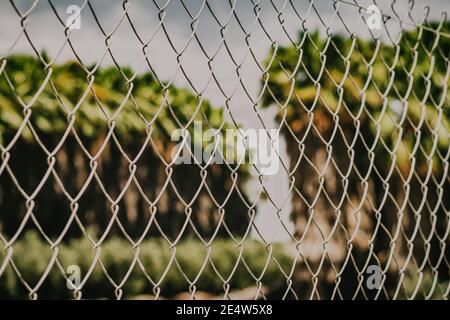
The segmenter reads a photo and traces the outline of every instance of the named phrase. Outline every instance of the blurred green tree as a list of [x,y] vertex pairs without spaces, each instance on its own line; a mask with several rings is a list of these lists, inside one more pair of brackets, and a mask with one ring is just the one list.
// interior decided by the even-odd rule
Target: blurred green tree
[[[324,38],[317,32],[300,32],[297,45],[278,46],[275,58],[268,71],[268,84],[263,99],[263,107],[278,108],[277,118],[287,143],[287,152],[290,158],[290,179],[294,178],[294,188],[292,218],[296,226],[295,238],[300,242],[298,246],[303,258],[317,267],[323,257],[331,276],[319,279],[322,288],[328,286],[330,296],[335,285],[332,280],[340,273],[339,291],[334,293],[350,297],[357,291],[359,271],[366,264],[378,264],[389,270],[386,284],[396,287],[400,276],[399,270],[405,265],[413,266],[415,271],[424,263],[429,270],[439,271],[439,277],[448,278],[448,265],[441,261],[444,255],[448,256],[449,198],[450,185],[448,169],[450,120],[449,71],[450,39],[440,34],[439,30],[449,30],[450,24],[434,23],[429,26],[432,30],[420,28],[403,32],[398,45],[392,46],[383,42],[339,35]],[[345,266],[344,273],[339,270]]]
[[[175,165],[168,171],[164,162],[171,162],[171,152],[177,142],[170,141],[172,132],[192,119],[202,121],[205,127],[219,128],[224,121],[223,109],[212,107],[208,101],[201,100],[187,90],[171,86],[167,90],[149,73],[136,75],[130,87],[125,80],[133,75],[130,69],[98,68],[91,78],[77,62],[69,62],[62,65],[54,65],[48,82],[31,107],[29,121],[9,152],[8,165],[21,189],[20,191],[6,168],[0,175],[0,226],[3,233],[10,237],[17,231],[27,212],[23,191],[31,194],[42,180],[49,167],[47,155],[63,142],[55,155],[55,169],[35,199],[33,213],[45,232],[52,237],[59,236],[70,217],[71,203],[67,196],[74,198],[82,190],[78,203],[77,215],[84,227],[96,227],[100,234],[105,231],[113,215],[112,199],[116,199],[127,184],[133,169],[130,162],[141,153],[133,180],[119,204],[118,216],[125,230],[135,238],[145,233],[147,224],[151,222],[149,234],[160,236],[162,231],[173,240],[178,236],[187,220],[187,215],[191,214],[191,223],[187,225],[186,234],[192,234],[194,225],[206,239],[218,229],[219,235],[242,235],[248,228],[249,212],[243,187],[248,175],[244,166],[240,167],[235,181],[226,165],[212,165],[206,171],[206,182],[188,211],[185,204],[195,197],[203,178],[197,165]],[[1,59],[4,69],[0,78],[0,143],[5,147],[12,141],[25,119],[23,110],[44,83],[48,72],[38,60],[29,56],[17,55]],[[68,236],[79,235],[81,231],[73,220]],[[86,187],[84,187],[95,164],[97,174]],[[64,134],[72,120],[73,126],[66,139]],[[120,226],[114,223],[113,232],[121,233]],[[92,159],[98,152],[97,164]],[[223,217],[228,230],[220,222]],[[113,135],[108,134],[113,125]],[[34,227],[32,222],[26,227]],[[114,114],[114,123],[110,121]]]

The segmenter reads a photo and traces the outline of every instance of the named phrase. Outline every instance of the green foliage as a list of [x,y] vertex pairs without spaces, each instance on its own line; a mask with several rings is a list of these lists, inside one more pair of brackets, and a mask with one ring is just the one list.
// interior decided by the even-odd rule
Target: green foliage
[[[197,240],[189,239],[180,242],[176,247],[176,252],[172,251],[163,239],[151,239],[143,242],[140,248],[139,255],[143,267],[150,278],[157,282],[164,273],[173,252],[181,269],[192,282],[201,269],[207,256],[204,244]],[[214,294],[223,294],[223,282],[211,266],[212,261],[223,279],[227,279],[232,274],[230,285],[232,290],[254,286],[255,281],[241,261],[235,271],[234,267],[239,255],[239,248],[230,240],[217,239],[211,246],[210,257],[198,281],[197,290],[205,291]],[[14,245],[13,261],[27,283],[36,285],[50,261],[52,253],[47,243],[43,242],[36,232],[30,231]],[[112,280],[119,284],[132,264],[134,251],[129,243],[120,238],[112,238],[102,244],[100,259]],[[95,251],[84,237],[59,246],[58,259],[65,271],[69,265],[79,265],[82,277],[86,275],[95,257]],[[103,298],[112,297],[114,288],[105,276],[99,262],[83,288],[83,298]],[[242,256],[255,277],[259,277],[264,268],[269,255],[264,245],[256,241],[250,240],[243,243]],[[68,289],[59,269],[54,265],[38,293],[41,298],[72,297],[72,292]],[[153,286],[148,280],[137,263],[123,288],[124,297],[129,298],[142,294],[153,294]],[[189,290],[189,284],[179,270],[174,261],[160,287],[162,296],[169,297]],[[8,266],[0,282],[0,298],[26,298],[27,292],[11,266]],[[287,286],[286,280],[272,258],[261,281],[267,287],[278,287]],[[288,274],[293,262],[281,244],[273,246],[271,257],[275,257],[284,271]],[[5,258],[5,252],[0,250],[0,262]]]
[[[111,196],[118,196],[130,174],[130,161],[139,155],[135,177],[139,183],[141,191],[154,200],[164,187],[166,191],[158,202],[158,221],[168,236],[177,237],[185,218],[185,206],[171,187],[164,184],[169,174],[163,161],[172,162],[172,150],[182,139],[172,142],[171,137],[175,130],[190,123],[188,130],[194,138],[192,120],[201,121],[204,131],[210,127],[226,130],[229,126],[225,121],[223,108],[213,106],[206,100],[202,100],[190,91],[171,85],[165,89],[150,73],[139,74],[127,82],[132,76],[132,71],[126,68],[118,69],[114,67],[97,68],[91,76],[77,62],[70,62],[47,69],[34,57],[23,55],[13,55],[0,59],[0,66],[4,67],[0,75],[0,144],[6,146],[13,140],[19,129],[23,129],[10,152],[9,166],[16,176],[20,186],[31,194],[48,168],[47,155],[43,147],[55,152],[56,163],[55,168],[65,188],[73,197],[81,188],[80,181],[85,181],[91,169],[92,156],[97,155],[98,167],[96,171]],[[239,166],[239,180],[232,183],[230,170],[224,165],[213,165],[206,169],[208,176],[206,181],[217,200],[225,201],[231,188],[238,187],[242,193],[233,192],[224,208],[227,212],[225,221],[235,235],[244,234],[247,224],[248,216],[244,214],[248,209],[242,200],[246,198],[243,185],[249,176],[246,166]],[[56,235],[67,221],[68,201],[51,175],[35,199],[40,223],[45,226],[48,236]],[[14,234],[17,224],[22,220],[25,208],[23,197],[16,188],[10,188],[13,183],[5,170],[0,176],[0,230],[7,236]],[[110,205],[93,179],[79,201],[80,210],[79,217],[86,226],[105,228],[110,215]],[[124,195],[124,199],[134,198],[133,204],[120,204],[121,210],[119,214],[128,232],[137,236],[143,232],[142,227],[148,219],[149,207],[133,183]],[[188,203],[203,180],[198,166],[181,164],[172,167],[171,181],[175,184],[179,193]],[[217,208],[204,187],[197,199],[204,197],[202,204],[198,200],[191,204],[192,220],[200,230],[211,234],[215,228],[214,219],[217,215]],[[31,110],[28,120],[23,111],[29,103]],[[206,144],[210,141],[196,139],[195,144]],[[153,236],[160,233],[153,227],[149,234]],[[73,130],[64,135],[73,120]],[[68,238],[80,235],[69,231]],[[95,218],[89,218],[89,211],[95,212]],[[34,158],[33,165],[29,163],[29,158]],[[113,125],[113,135],[108,136]],[[88,70],[94,70],[92,65]]]
[[[442,155],[446,155],[450,141],[450,94],[447,89],[450,82],[446,77],[448,70],[448,59],[450,52],[450,39],[433,32],[421,29],[415,29],[403,32],[398,47],[383,42],[379,46],[374,41],[337,35],[327,38],[320,36],[319,32],[300,33],[297,41],[303,45],[297,47],[291,46],[279,47],[269,71],[268,89],[263,98],[263,105],[267,107],[276,105],[281,106],[287,103],[287,109],[279,111],[279,119],[285,116],[293,132],[301,136],[310,120],[306,110],[311,110],[314,114],[313,122],[319,132],[327,139],[333,130],[337,120],[350,142],[353,138],[352,129],[356,127],[356,119],[361,125],[360,132],[369,147],[378,135],[379,129],[383,143],[378,139],[375,159],[382,166],[386,164],[385,159],[395,155],[394,160],[401,171],[406,176],[411,167],[409,155],[414,153],[416,170],[421,176],[426,174],[428,165],[427,158],[430,153],[433,160],[432,166],[435,173],[442,171],[443,164],[435,152],[431,155],[435,140]],[[450,22],[443,26],[433,22],[430,27],[437,30],[442,27],[449,30]],[[292,80],[296,80],[290,96]],[[419,136],[417,126],[421,128]],[[401,141],[397,147],[399,137]],[[266,64],[270,62],[268,57]]]
[[397,299],[404,300],[410,299],[413,297],[417,300],[431,299],[432,300],[441,300],[446,297],[445,293],[450,283],[448,279],[443,281],[438,278],[439,277],[434,277],[432,272],[428,271],[424,272],[419,272],[411,268],[405,272],[405,275],[400,288],[397,292],[392,291],[392,296],[397,293]]
[[[263,107],[277,109],[277,120],[282,123],[298,196],[293,198],[292,216],[297,226],[297,237],[303,239],[306,233],[304,225],[313,209],[320,228],[331,230],[335,221],[332,213],[345,212],[346,218],[335,218],[349,230],[356,230],[368,237],[355,246],[352,257],[360,266],[365,265],[366,257],[375,254],[384,265],[395,243],[395,257],[407,261],[414,275],[420,269],[425,273],[423,289],[430,289],[430,278],[443,283],[444,292],[448,282],[448,266],[441,261],[443,253],[448,254],[448,245],[443,247],[441,241],[450,242],[446,228],[449,222],[447,209],[449,205],[448,160],[450,141],[450,112],[449,71],[450,39],[440,34],[439,30],[449,30],[450,22],[428,24],[435,32],[419,28],[402,31],[398,45],[338,34],[330,37],[322,36],[317,32],[300,32],[296,46],[290,45],[278,47],[276,52],[271,52],[266,60],[268,71],[267,88],[263,97]],[[350,294],[344,297],[350,298],[357,288],[351,288],[357,273],[346,265],[346,272],[349,278],[342,280],[341,290]],[[392,280],[384,286],[389,292],[394,291],[400,278],[400,270],[391,269],[389,276]],[[405,279],[404,286],[409,294],[413,293],[418,275]],[[366,221],[358,219],[358,225],[349,217],[354,214],[367,217]],[[342,239],[347,236],[337,228],[333,238]],[[414,250],[410,249],[410,236],[420,229],[414,239]],[[366,195],[361,192],[365,183],[370,186]],[[375,246],[369,248],[369,237],[375,240]],[[432,271],[439,275],[434,278],[429,276]],[[333,160],[320,160],[328,156]],[[321,294],[328,291],[321,287]],[[441,289],[438,294],[444,295]]]
[[[94,75],[95,78],[90,88],[89,83],[91,79],[86,76],[86,72],[76,62],[70,62],[63,65],[56,65],[52,67],[51,80],[45,86],[44,90],[32,107],[33,115],[33,122],[42,132],[55,133],[61,132],[67,128],[67,113],[73,110],[81,102],[76,113],[76,128],[80,135],[90,137],[108,129],[106,125],[108,120],[104,113],[111,117],[125,103],[120,112],[115,117],[117,134],[134,135],[145,135],[145,123],[141,116],[150,121],[158,114],[159,108],[163,106],[156,122],[157,129],[155,133],[160,137],[167,138],[174,128],[178,127],[166,104],[165,98],[181,123],[186,124],[189,119],[196,114],[195,119],[201,120],[201,113],[195,113],[200,101],[192,94],[186,90],[171,86],[165,93],[159,83],[149,74],[138,75],[133,81],[133,87],[127,86],[127,82],[119,70],[113,67],[105,68],[99,68]],[[0,79],[0,123],[3,132],[9,129],[17,129],[23,118],[23,107],[17,102],[16,95],[20,97],[25,104],[30,102],[44,81],[48,73],[37,60],[29,56],[11,56],[6,59],[5,76]],[[206,101],[202,101],[202,107],[208,115],[213,126],[219,126],[223,120],[223,110],[219,108],[214,108]],[[125,75],[130,76],[131,71],[124,70]],[[133,96],[127,99],[127,95],[130,90]]]

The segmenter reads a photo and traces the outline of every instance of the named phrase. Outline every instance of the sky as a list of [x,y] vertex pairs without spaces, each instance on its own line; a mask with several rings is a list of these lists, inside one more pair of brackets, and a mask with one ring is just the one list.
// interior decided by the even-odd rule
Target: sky
[[[230,115],[246,128],[277,128],[274,119],[276,108],[261,109],[257,106],[258,114],[254,110],[252,101],[247,96],[240,82],[255,101],[260,94],[262,72],[253,58],[263,64],[273,44],[284,45],[289,43],[289,37],[295,41],[299,30],[304,26],[311,30],[317,29],[324,35],[327,26],[331,32],[350,35],[336,14],[335,4],[348,29],[361,37],[369,37],[365,23],[360,17],[359,8],[352,3],[368,9],[374,0],[316,0],[312,9],[309,0],[208,0],[208,7],[203,0],[128,0],[128,11],[132,24],[123,15],[124,11],[121,0],[90,0],[104,33],[110,36],[109,44],[114,57],[121,66],[129,66],[137,72],[147,72],[141,45],[135,31],[147,46],[147,55],[153,68],[160,79],[192,90],[192,86],[216,106],[224,106],[226,98],[211,79],[211,71],[208,67],[208,59],[192,35],[192,20],[198,40],[208,55],[213,58],[212,69],[228,96],[233,93],[230,103]],[[18,10],[24,15],[31,8],[26,27],[32,41],[39,52],[45,51],[58,64],[75,58],[66,42],[63,25],[51,8],[48,0],[14,0]],[[106,53],[105,37],[89,8],[85,6],[80,15],[80,29],[70,32],[70,38],[78,55],[86,65],[101,62],[101,66],[111,66],[113,61]],[[415,0],[413,10],[408,10],[410,1],[404,0],[393,1],[393,12],[390,1],[376,1],[381,11],[393,17],[386,25],[387,29],[395,35],[401,29],[399,20],[405,21],[402,28],[411,28],[412,18],[419,23],[423,18],[426,5],[430,7],[429,20],[441,20],[441,12],[449,12],[450,0]],[[9,1],[0,1],[0,57],[15,53],[33,53],[30,45],[21,33],[20,18]],[[274,206],[268,201],[258,203],[257,227],[267,241],[283,241],[288,237],[276,216]],[[290,205],[287,173],[281,171],[279,175],[266,177],[266,186],[271,198],[282,209],[281,216],[290,231],[294,229],[289,220]],[[52,0],[62,22],[66,21],[69,15],[65,10],[71,5],[83,6],[84,0]],[[228,48],[234,59],[241,66],[238,78],[235,64],[223,44],[220,25],[225,26]],[[250,194],[259,189],[259,182],[254,178],[247,187]],[[280,144],[281,158],[287,162],[286,147],[283,139]],[[189,82],[180,71],[176,53],[181,54],[181,65],[188,76]],[[385,41],[389,41],[384,30],[375,35]],[[258,21],[255,12],[255,3],[259,4]],[[161,17],[167,32],[167,36],[161,26]]]

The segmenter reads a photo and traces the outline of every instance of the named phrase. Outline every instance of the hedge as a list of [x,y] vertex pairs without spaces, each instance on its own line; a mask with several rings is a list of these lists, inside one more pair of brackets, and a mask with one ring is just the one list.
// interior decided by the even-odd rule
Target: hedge
[[[52,252],[48,243],[44,242],[36,231],[28,231],[14,246],[13,261],[27,283],[33,285],[37,284],[50,261]],[[231,291],[254,286],[256,282],[242,262],[244,260],[257,278],[264,269],[269,253],[264,244],[255,240],[246,240],[243,245],[242,258],[229,283]],[[105,241],[101,246],[100,260],[104,265],[109,275],[116,283],[120,283],[132,263],[133,251],[131,244],[125,240],[118,238],[112,238]],[[152,238],[144,241],[140,247],[140,260],[149,276],[156,282],[160,278],[169,262],[171,252],[167,243],[161,238]],[[79,238],[59,246],[58,260],[66,271],[69,265],[78,265],[81,271],[81,279],[86,274],[94,258],[95,251],[86,238]],[[205,245],[192,237],[179,243],[176,247],[176,260],[183,271],[191,280],[195,278],[203,263],[206,256]],[[269,288],[287,287],[286,279],[280,270],[279,266],[288,274],[294,262],[281,243],[272,246],[272,255],[279,264],[272,258],[261,280],[262,284]],[[211,246],[211,259],[224,279],[228,278],[233,269],[238,257],[239,249],[232,240],[216,239]],[[82,290],[83,298],[114,298],[114,288],[105,275],[98,262],[95,268]],[[73,298],[73,291],[69,290],[59,268],[55,264],[41,287],[37,292],[39,298],[51,299],[55,297]],[[0,298],[15,299],[28,298],[28,292],[9,263],[4,273],[0,278]],[[153,295],[153,287],[137,264],[136,264],[131,274],[123,287],[123,298],[132,298],[138,295]],[[189,284],[180,272],[175,263],[173,263],[161,285],[161,296],[169,298],[179,293],[189,291]],[[197,282],[196,290],[203,291],[216,295],[224,293],[224,283],[208,263]],[[2,250],[0,254],[0,265],[4,260],[6,251]]]

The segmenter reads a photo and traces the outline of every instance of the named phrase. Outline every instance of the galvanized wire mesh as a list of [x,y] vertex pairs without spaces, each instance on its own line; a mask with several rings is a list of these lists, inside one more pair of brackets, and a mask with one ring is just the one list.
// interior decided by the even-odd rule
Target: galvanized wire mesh
[[[62,263],[60,250],[74,228],[88,242],[93,258],[72,292],[80,300],[96,269],[105,277],[115,298],[128,297],[124,288],[134,272],[143,275],[153,298],[166,297],[163,287],[173,268],[184,278],[186,298],[200,298],[198,287],[208,287],[208,278],[201,278],[208,267],[221,285],[219,297],[227,300],[238,296],[233,295],[237,267],[244,267],[246,279],[253,283],[245,298],[321,299],[348,299],[447,298],[450,292],[448,249],[450,227],[449,190],[450,97],[448,93],[450,32],[446,14],[430,17],[433,7],[418,8],[414,1],[385,3],[354,1],[235,1],[148,1],[156,27],[152,30],[134,15],[135,1],[111,1],[106,5],[117,14],[105,23],[95,0],[82,1],[79,16],[91,15],[91,29],[99,31],[103,42],[89,42],[90,49],[101,53],[93,65],[85,61],[75,41],[77,30],[66,24],[66,13],[52,0],[11,1],[0,4],[12,12],[16,30],[3,30],[0,74],[15,100],[11,106],[0,96],[2,123],[16,110],[21,114],[13,134],[2,138],[0,171],[3,215],[10,204],[19,211],[12,214],[19,223],[0,232],[3,259],[0,263],[0,283],[9,270],[31,299],[38,298],[52,272],[67,280],[67,266]],[[165,130],[191,131],[196,118],[219,134],[226,126],[240,128],[245,113],[253,115],[257,128],[275,127],[283,138],[286,151],[277,152],[280,162],[279,173],[268,178],[255,167],[226,162],[221,166],[227,181],[211,179],[214,163],[195,163],[195,182],[175,176],[176,165],[159,146],[167,137],[156,136],[164,110],[174,125]],[[36,282],[25,277],[17,261],[37,252],[17,255],[16,246],[28,229],[36,229],[50,255]],[[84,90],[70,101],[63,95],[54,71],[64,53],[76,62],[84,76]],[[133,256],[124,274],[112,276],[101,250],[112,234],[130,243],[126,253]],[[40,33],[39,26],[29,27],[33,17],[42,13],[41,6],[58,21],[58,27],[47,31],[49,37],[63,37],[52,57],[43,52],[32,34]],[[13,78],[10,64],[22,42],[38,61],[42,80]],[[118,105],[110,106],[97,84],[100,71],[106,63],[118,72],[122,90]],[[92,97],[103,134],[94,148],[79,132],[87,98]],[[145,69],[152,75],[158,97],[146,97],[159,102],[150,118],[135,90],[137,79]],[[204,251],[199,268],[189,273],[189,265],[180,263],[177,250],[186,238],[199,240]],[[53,102],[66,122],[59,134],[42,134],[42,125],[33,117]],[[143,242],[152,237],[163,238],[169,258],[158,266],[150,265],[141,257]],[[134,41],[138,68],[132,73],[120,62],[126,52],[115,36],[123,26]],[[257,216],[274,221],[273,228],[286,236],[281,246],[291,259],[284,265],[274,252],[277,242],[263,234]],[[173,106],[178,82],[182,81],[197,103],[189,119]],[[65,213],[54,210],[43,224],[38,212],[51,203],[38,205],[48,183],[58,191],[50,197],[66,204]],[[233,252],[226,261],[233,267],[227,275],[212,257],[215,243],[222,238],[233,243]],[[251,238],[264,245],[263,267],[256,271],[244,253]],[[85,209],[97,201],[108,209],[108,217],[95,237],[88,228],[100,209]],[[225,116],[218,122],[212,121],[205,101],[210,98],[223,106]],[[369,29],[370,4],[381,7],[381,29]],[[374,288],[367,287],[368,270],[375,266],[380,272],[380,285]],[[131,232],[126,225],[131,211],[141,218],[139,231]],[[162,66],[153,53],[164,43],[168,62]],[[28,147],[37,159],[12,160]],[[141,124],[127,126],[127,112],[138,114]],[[26,80],[34,86],[27,98],[19,93]],[[178,206],[177,217],[164,215],[162,207]],[[118,167],[104,165],[111,147]],[[249,172],[251,177],[252,197],[241,176]],[[175,23],[183,29],[181,41],[172,34]],[[50,115],[46,118],[50,129],[62,124]],[[150,165],[143,160],[147,152],[155,155],[155,163]],[[53,219],[61,225],[57,232],[47,232]],[[276,273],[282,280],[275,289],[269,280]],[[80,152],[70,155],[62,151],[69,144]],[[286,195],[273,195],[279,185],[285,184]],[[164,229],[178,218],[182,222],[170,232]],[[169,19],[175,7],[183,22]],[[197,47],[195,58],[185,59],[192,47]],[[37,181],[32,181],[30,172],[42,170]],[[76,163],[85,163],[88,169],[82,175]],[[157,278],[150,276],[152,267],[162,270]],[[204,229],[199,211],[211,222]],[[142,168],[157,171],[152,175],[140,174]],[[265,111],[270,107],[275,113],[270,121]],[[117,187],[112,192],[109,183],[117,177]],[[22,144],[27,131],[32,144]],[[146,185],[158,186],[149,195]],[[231,197],[239,206],[228,208]],[[80,158],[68,166],[70,156]],[[220,200],[217,196],[218,188],[224,189]],[[225,69],[233,76],[224,80]],[[174,76],[165,78],[169,67]],[[214,44],[203,36],[217,39]],[[238,9],[245,4],[249,12]],[[38,157],[46,164],[38,166]],[[275,267],[269,275],[269,264]]]

